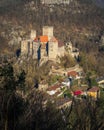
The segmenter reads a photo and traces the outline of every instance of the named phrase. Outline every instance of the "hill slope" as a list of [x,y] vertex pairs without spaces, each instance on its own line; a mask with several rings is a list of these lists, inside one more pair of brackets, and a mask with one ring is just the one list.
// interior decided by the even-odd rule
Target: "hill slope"
[[[19,25],[22,29],[22,31],[28,32],[31,28],[38,30],[38,34],[37,35],[41,33],[41,29],[43,25],[50,25],[55,27],[54,32],[56,37],[63,41],[67,41],[71,38],[74,43],[79,43],[83,44],[84,40],[85,42],[86,37],[96,37],[98,41],[99,34],[100,36],[101,34],[104,29],[104,9],[99,7],[95,3],[99,1],[93,0],[73,0],[70,4],[65,6],[61,5],[48,6],[44,6],[39,3],[39,0],[17,0],[19,1],[13,0],[9,0],[7,3],[7,0],[1,0],[0,5],[0,31],[3,32],[8,33],[7,29],[8,30],[13,31],[10,29],[16,29]],[[10,36],[6,38],[10,40]],[[100,0],[100,4],[102,2],[104,2]]]

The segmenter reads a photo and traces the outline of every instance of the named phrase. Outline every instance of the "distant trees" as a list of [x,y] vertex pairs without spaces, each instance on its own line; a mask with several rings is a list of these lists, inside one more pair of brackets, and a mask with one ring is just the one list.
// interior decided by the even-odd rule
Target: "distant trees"
[[[51,65],[48,61],[44,63],[40,63],[40,64],[39,66],[38,60],[34,60],[34,61],[30,59],[28,60],[29,61],[25,60],[20,64],[21,63],[15,64],[14,65],[14,69],[17,75],[19,73],[23,74],[24,72],[25,70],[26,75],[25,76],[25,85],[26,83],[25,89],[27,89],[27,90],[31,88],[33,88],[33,85],[34,87],[36,83],[37,85],[37,81],[39,83],[43,80],[47,80],[48,78],[48,77],[50,70]],[[24,69],[24,71],[21,72],[21,71],[23,67]]]
[[[46,95],[43,94],[38,92],[34,92],[33,95],[34,96],[30,98],[30,101],[32,101],[30,104],[31,107],[29,107],[27,115],[28,115],[28,118],[26,118],[27,121],[26,130],[35,130],[33,129],[39,130],[37,129],[42,130],[54,130],[52,129],[59,130],[63,130],[64,128],[64,122],[61,115],[60,111],[57,109],[56,108],[51,102],[47,102],[49,103],[45,104],[45,99]],[[30,127],[29,125],[30,123]],[[31,97],[31,94],[30,95]]]
[[75,59],[70,55],[66,55],[61,57],[60,58],[60,65],[66,69],[66,68],[73,67],[76,63]]
[[16,79],[16,76],[15,76],[13,68],[11,64],[8,63],[4,65],[5,66],[0,67],[0,79],[1,77],[0,82],[0,105],[1,103],[0,112],[0,129],[3,130],[1,129],[8,130],[12,130],[10,129],[16,130],[16,127],[18,123],[17,122],[19,121],[19,117],[22,115],[23,111],[24,102],[22,97],[20,96],[22,95],[18,95],[16,91],[18,88],[18,86],[21,86],[24,82],[24,78],[20,78],[23,77],[23,73],[22,75],[21,73],[19,79]]
[[103,65],[104,67],[104,63],[102,59],[103,57],[103,53],[93,52],[85,53],[87,52],[81,52],[80,55],[80,61],[78,63],[82,66],[84,71],[86,72],[84,73],[92,72],[90,73],[95,73],[95,75],[101,75],[99,76],[103,75],[104,71],[103,72],[104,68]]
[[[87,99],[80,101],[74,101],[74,104],[72,112],[69,118],[72,124],[72,129],[70,130],[103,130],[104,126],[104,122],[101,118],[101,114],[103,111],[102,112],[102,107],[99,106],[95,101]],[[100,103],[99,100],[98,102]]]
[[80,54],[80,62],[79,63],[83,68],[85,72],[94,71],[96,72],[97,60],[96,60],[94,55],[92,53],[88,54],[83,52],[81,53]]

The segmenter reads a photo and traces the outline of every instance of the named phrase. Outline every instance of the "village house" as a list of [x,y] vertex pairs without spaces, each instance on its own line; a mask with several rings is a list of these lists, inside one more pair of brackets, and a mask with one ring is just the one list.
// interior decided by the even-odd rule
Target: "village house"
[[48,87],[47,92],[49,95],[53,95],[57,93],[57,92],[61,92],[61,88],[60,84],[55,84],[55,85]]
[[93,87],[87,91],[87,95],[95,99],[99,98],[100,96],[100,89],[97,87]]
[[79,78],[79,74],[75,71],[70,71],[67,73],[68,77],[75,79],[78,79]]
[[75,97],[79,96],[84,95],[84,92],[80,90],[77,90],[73,92],[73,96]]
[[100,77],[102,78],[97,79],[98,86],[102,88],[104,88],[104,77]]
[[67,78],[63,81],[62,81],[61,85],[62,83],[62,85],[67,87],[67,89],[70,89],[71,81],[71,79]]

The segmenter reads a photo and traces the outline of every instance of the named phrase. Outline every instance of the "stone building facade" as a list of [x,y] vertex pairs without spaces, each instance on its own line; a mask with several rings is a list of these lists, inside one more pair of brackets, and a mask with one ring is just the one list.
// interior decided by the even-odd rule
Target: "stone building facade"
[[[29,56],[30,56],[34,59],[39,59],[39,60],[41,59],[54,60],[58,57],[56,56],[60,56],[59,52],[59,48],[61,48],[57,45],[59,44],[58,40],[54,37],[53,31],[53,27],[51,26],[44,26],[43,28],[43,32],[42,36],[36,36],[36,32],[35,30],[31,30],[30,37],[30,39],[28,39],[22,40],[21,45],[21,56],[25,56],[24,55],[28,57]],[[62,49],[60,53],[63,53],[63,55],[65,50],[64,48],[64,44],[63,47],[63,51]]]
[[65,44],[62,42],[61,42],[55,38],[53,31],[53,27],[51,26],[45,26],[42,28],[42,32],[43,31],[41,36],[36,36],[36,32],[35,30],[31,30],[30,37],[29,39],[22,40],[21,43],[21,56],[32,57],[30,58],[41,60],[41,59],[46,60],[55,60],[58,58],[56,57],[61,57],[65,55],[66,53],[67,52],[73,56],[71,57],[78,57],[79,53],[79,50],[77,48],[73,47],[71,42],[69,42]]

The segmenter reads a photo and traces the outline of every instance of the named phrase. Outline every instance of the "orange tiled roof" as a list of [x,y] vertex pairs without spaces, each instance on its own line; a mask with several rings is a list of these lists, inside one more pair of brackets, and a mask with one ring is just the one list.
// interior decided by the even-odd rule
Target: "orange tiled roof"
[[40,42],[48,42],[48,36],[40,36],[40,38],[39,36],[40,40],[39,38]]
[[48,36],[40,36],[38,37],[37,37],[33,40],[37,42],[39,41],[42,42],[46,42],[44,43],[48,42]]

